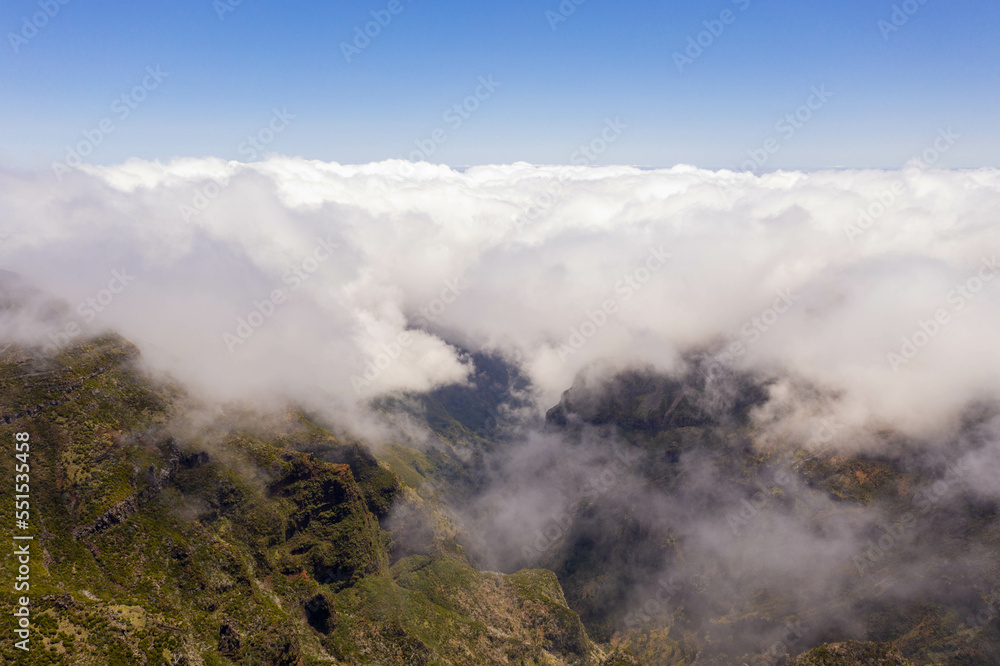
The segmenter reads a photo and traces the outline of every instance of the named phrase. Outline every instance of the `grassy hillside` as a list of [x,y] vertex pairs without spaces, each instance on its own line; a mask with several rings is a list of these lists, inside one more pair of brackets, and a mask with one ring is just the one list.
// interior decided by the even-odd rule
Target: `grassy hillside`
[[[15,346],[8,349],[0,365],[0,440],[10,443],[0,461],[3,479],[12,480],[14,433],[30,433],[33,553],[30,591],[33,629],[30,653],[17,652],[9,639],[0,644],[1,659],[10,664],[282,664],[355,663],[390,664],[601,664],[606,652],[591,642],[551,571],[526,571],[511,575],[484,573],[432,542],[425,555],[396,550],[387,520],[394,505],[421,500],[356,442],[343,442],[294,411],[267,436],[259,428],[231,429],[212,439],[174,435],[171,425],[182,412],[182,392],[150,381],[135,370],[136,348],[118,337],[106,337],[69,348],[52,359]],[[16,567],[9,551],[3,558],[0,585],[10,591]],[[3,515],[13,516],[13,497],[5,491],[0,502]],[[6,612],[0,620],[0,632],[11,637],[14,618]]]
[[[957,569],[951,563],[987,560],[1000,549],[1000,507],[973,501],[931,502],[898,547],[866,559],[841,588],[812,596],[745,577],[728,597],[712,591],[721,563],[698,560],[667,509],[650,509],[650,497],[679,495],[712,517],[712,503],[747,497],[754,511],[734,519],[733,531],[761,529],[763,516],[809,518],[819,530],[835,511],[899,522],[940,478],[935,467],[891,457],[849,456],[792,446],[755,448],[749,412],[764,393],[751,380],[722,410],[709,408],[685,383],[644,373],[625,374],[597,390],[573,388],[548,415],[548,428],[573,443],[587,432],[602,432],[629,450],[629,479],[574,506],[572,522],[532,568],[504,573],[482,571],[465,547],[470,538],[454,510],[490,484],[489,465],[507,444],[494,434],[503,412],[504,389],[521,381],[486,362],[476,385],[381,404],[384,412],[423,420],[437,439],[431,446],[402,442],[380,447],[377,460],[362,443],[340,439],[297,410],[273,417],[229,412],[208,430],[182,426],[192,407],[179,388],[152,381],[136,370],[137,349],[121,338],[110,336],[71,346],[52,359],[12,345],[0,359],[0,440],[8,443],[0,463],[4,479],[13,480],[15,432],[31,437],[32,651],[26,654],[0,643],[0,658],[17,664],[566,664],[602,666],[742,664],[1000,664],[1000,623],[997,618],[1000,559],[985,567]],[[726,496],[692,494],[692,459],[704,473]],[[0,584],[12,589],[17,563],[4,553]],[[662,577],[665,567],[683,573],[680,585]],[[13,516],[13,496],[0,495],[4,515]],[[12,636],[14,617],[5,613],[0,630]],[[788,469],[792,479],[776,480],[775,468]],[[917,579],[920,594],[901,594]],[[654,601],[636,601],[637,588]]]

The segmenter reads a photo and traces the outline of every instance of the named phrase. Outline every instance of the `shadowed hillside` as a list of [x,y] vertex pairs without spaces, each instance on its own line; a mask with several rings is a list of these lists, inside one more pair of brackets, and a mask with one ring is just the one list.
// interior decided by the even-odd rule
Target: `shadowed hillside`
[[[393,534],[380,524],[404,493],[396,477],[356,442],[343,442],[294,411],[263,427],[251,414],[227,414],[225,423],[247,422],[247,430],[218,425],[213,436],[185,436],[172,431],[187,409],[181,390],[145,379],[133,366],[138,351],[123,339],[109,336],[70,347],[52,359],[14,345],[0,362],[0,436],[12,442],[15,431],[30,433],[34,545],[31,591],[34,633],[27,656],[5,641],[1,653],[8,664],[303,664],[336,662],[386,664],[600,664],[605,652],[591,642],[576,613],[569,609],[553,573],[537,570],[505,575],[479,572],[459,556],[433,546],[425,554],[393,558]],[[7,553],[1,579],[10,589],[14,568]],[[1,461],[5,477],[11,479],[13,460],[9,455]],[[3,495],[3,511],[13,512],[12,497]],[[8,636],[13,628],[9,612],[1,623]]]

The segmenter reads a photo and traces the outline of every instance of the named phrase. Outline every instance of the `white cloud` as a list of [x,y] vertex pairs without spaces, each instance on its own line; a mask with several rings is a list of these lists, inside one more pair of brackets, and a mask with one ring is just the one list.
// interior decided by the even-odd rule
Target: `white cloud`
[[[360,399],[351,381],[437,300],[434,319],[371,382],[372,390],[417,390],[464,379],[468,366],[449,343],[502,349],[522,362],[539,389],[540,407],[549,406],[580,370],[598,361],[673,367],[682,351],[711,343],[744,342],[741,366],[784,370],[841,398],[842,418],[853,424],[888,423],[911,433],[942,423],[974,398],[998,394],[1000,355],[994,342],[1000,321],[1000,280],[992,279],[959,309],[949,293],[1000,252],[995,211],[1000,209],[1000,170],[780,172],[761,176],[681,166],[652,172],[628,167],[539,167],[521,163],[454,171],[446,167],[397,161],[351,166],[277,157],[255,164],[189,159],[164,164],[134,160],[116,167],[87,167],[58,182],[47,174],[0,173],[1,264],[71,303],[71,310],[106,286],[110,271],[124,268],[137,277],[92,323],[118,330],[141,345],[149,361],[208,393],[229,399],[270,393],[347,410]],[[948,309],[950,320],[907,364],[894,368],[887,357],[940,308]],[[287,299],[231,354],[223,340],[277,288]],[[575,353],[559,355],[572,330],[610,299],[620,308]],[[845,230],[877,197],[902,179],[904,191],[863,234],[850,240]],[[766,314],[780,290],[790,290],[797,300],[752,340],[743,327]],[[666,266],[633,285],[652,247],[671,254]],[[185,220],[180,211],[208,186],[205,209]],[[308,261],[322,239],[338,245],[327,260]],[[448,283],[460,279],[465,286],[448,296]]]

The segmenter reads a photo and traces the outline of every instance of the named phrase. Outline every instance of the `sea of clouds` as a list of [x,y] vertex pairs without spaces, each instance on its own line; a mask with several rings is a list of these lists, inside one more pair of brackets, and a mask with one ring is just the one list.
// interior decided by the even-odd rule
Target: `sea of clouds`
[[346,425],[374,396],[465,382],[472,368],[466,351],[493,350],[518,364],[532,381],[539,411],[552,406],[583,369],[641,366],[677,371],[691,350],[711,353],[734,368],[787,378],[771,387],[772,401],[756,415],[769,430],[782,436],[814,432],[823,419],[834,419],[841,433],[886,426],[910,434],[946,429],[970,402],[995,399],[1000,388],[1000,351],[995,343],[1000,317],[999,169],[937,170],[913,163],[902,170],[837,170],[762,174],[705,170],[688,166],[651,170],[628,167],[536,166],[522,163],[459,169],[398,161],[352,166],[283,157],[250,164],[202,158],[81,167],[68,173],[0,171],[0,265],[70,304],[64,318],[44,331],[7,320],[5,333],[53,348],[87,332],[114,329],[138,345],[151,368],[167,371],[202,396],[224,400],[281,398],[326,411]]

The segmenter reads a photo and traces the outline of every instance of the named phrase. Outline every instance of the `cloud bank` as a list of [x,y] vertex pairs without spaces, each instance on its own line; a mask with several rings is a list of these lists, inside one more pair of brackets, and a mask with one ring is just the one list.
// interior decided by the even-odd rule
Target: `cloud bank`
[[[0,265],[71,304],[60,324],[34,333],[36,343],[55,346],[86,330],[115,329],[136,343],[151,367],[166,370],[204,396],[227,400],[281,397],[343,417],[380,394],[465,382],[472,367],[464,351],[497,350],[520,365],[534,384],[539,410],[551,406],[584,368],[646,366],[665,371],[681,370],[685,353],[704,350],[733,368],[789,378],[773,386],[771,401],[756,415],[773,437],[800,436],[832,417],[844,433],[878,425],[913,433],[945,428],[970,401],[995,398],[1000,390],[1000,353],[994,343],[1000,320],[996,210],[1000,210],[1000,170],[948,171],[912,164],[900,171],[858,170],[753,174],[680,166],[662,170],[517,164],[455,169],[397,161],[352,166],[275,156],[252,165],[204,158],[81,168],[59,178],[50,173],[0,172]],[[815,402],[798,385],[834,398]]]

